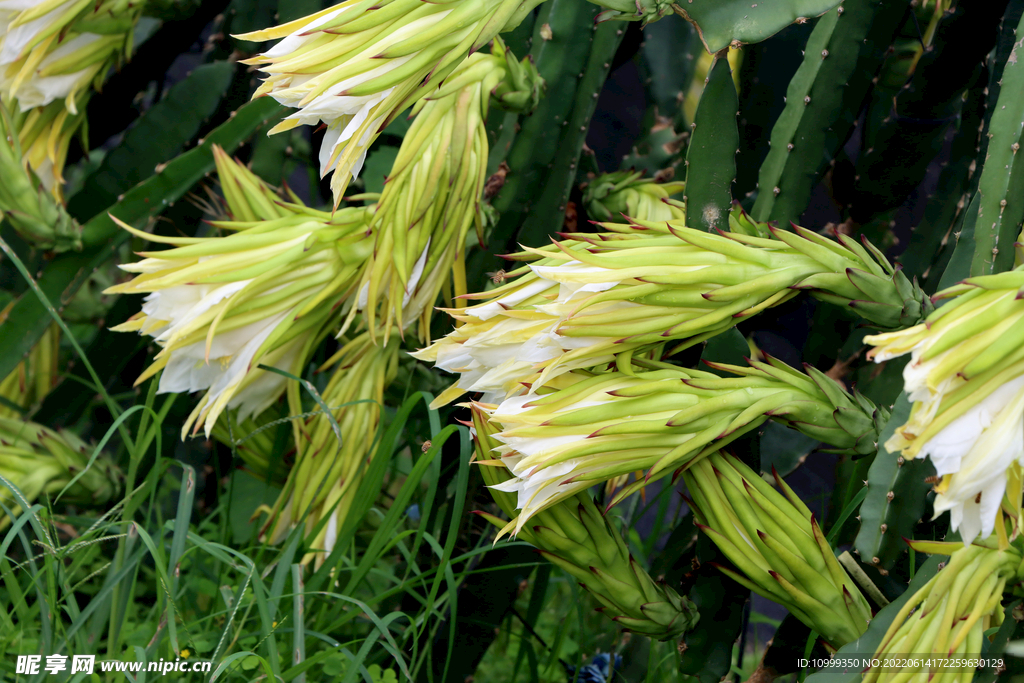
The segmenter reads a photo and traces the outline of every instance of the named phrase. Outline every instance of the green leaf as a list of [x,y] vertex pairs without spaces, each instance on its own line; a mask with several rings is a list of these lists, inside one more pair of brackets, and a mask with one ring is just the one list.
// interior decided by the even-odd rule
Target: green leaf
[[81,190],[69,200],[68,211],[78,220],[86,220],[115,202],[122,193],[156,173],[159,165],[173,159],[198,132],[205,121],[215,113],[232,80],[236,65],[228,62],[216,62],[198,67],[188,77],[171,88],[163,99],[151,107],[126,134],[123,141],[106,155],[98,170],[87,178]]
[[688,207],[687,216],[688,227],[705,230],[727,229],[729,212],[732,201],[732,185],[736,177],[735,156],[740,144],[737,122],[738,99],[728,60],[724,55],[718,55],[711,68],[697,108],[692,134],[688,145],[686,162],[687,168],[685,195]]
[[235,543],[244,544],[251,539],[254,528],[259,525],[255,522],[251,521],[251,517],[260,505],[273,505],[281,490],[256,478],[242,470],[235,470],[231,476],[231,504],[229,512],[230,523]]
[[714,53],[728,47],[736,41],[743,43],[755,43],[764,40],[792,23],[802,23],[808,19],[823,14],[839,4],[838,0],[776,0],[768,2],[751,2],[747,0],[690,0],[675,6],[677,11],[694,25],[709,53]]

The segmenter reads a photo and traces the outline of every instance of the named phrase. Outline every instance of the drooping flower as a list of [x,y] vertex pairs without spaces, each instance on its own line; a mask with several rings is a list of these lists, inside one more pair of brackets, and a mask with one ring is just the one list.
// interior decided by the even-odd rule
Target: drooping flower
[[268,76],[256,95],[270,95],[283,105],[300,109],[272,130],[271,134],[303,125],[326,124],[327,132],[320,152],[321,176],[333,173],[331,184],[337,206],[350,180],[358,175],[370,143],[396,115],[439,86],[466,57],[490,42],[499,32],[513,29],[541,0],[458,0],[434,4],[417,0],[385,0],[373,3],[362,0],[347,0],[328,9],[276,27],[239,36],[250,41],[284,39],[268,51],[245,62],[257,66]]
[[462,326],[415,355],[461,377],[434,402],[440,406],[466,392],[484,392],[489,403],[522,391],[527,386],[540,387],[563,372],[609,364],[618,354],[642,354],[672,341],[676,350],[700,343],[734,326],[741,320],[787,300],[805,288],[820,298],[851,306],[872,320],[892,327],[907,316],[917,321],[924,295],[908,284],[885,260],[848,239],[842,245],[798,227],[796,234],[776,230],[772,239],[757,236],[748,220],[735,220],[735,232],[715,236],[676,224],[638,221],[636,226],[604,224],[609,233],[571,235],[554,245],[512,257],[534,262],[505,276],[516,279],[494,290],[466,297],[489,301],[449,312]]
[[593,485],[644,470],[644,477],[620,490],[610,502],[612,506],[646,483],[685,468],[773,417],[835,447],[861,453],[874,450],[878,430],[887,416],[862,397],[850,397],[831,379],[812,368],[810,377],[777,361],[755,362],[748,368],[720,365],[714,367],[742,376],[721,378],[711,373],[634,359],[635,367],[598,374],[576,371],[560,376],[543,391],[510,397],[497,405],[478,403],[498,430],[493,437],[501,445],[494,450],[513,477],[495,488],[515,495],[519,516],[509,528],[518,533],[534,514]]
[[141,312],[113,330],[136,331],[153,337],[161,348],[152,365],[137,379],[139,383],[161,371],[160,393],[206,391],[182,430],[183,437],[194,424],[196,432],[205,424],[207,436],[221,411],[237,407],[242,420],[265,409],[276,400],[285,386],[285,376],[257,369],[259,363],[293,373],[299,372],[311,347],[328,332],[329,322],[340,322],[342,304],[353,295],[356,274],[371,246],[366,227],[371,209],[354,208],[338,211],[330,221],[302,214],[240,226],[218,223],[214,225],[237,231],[222,238],[157,238],[122,224],[123,228],[147,239],[176,246],[164,251],[143,253],[143,262],[121,266],[124,270],[140,274],[131,281],[107,289],[108,293],[147,293]]
[[491,100],[502,108],[523,113],[534,108],[544,83],[528,58],[518,62],[500,39],[495,37],[491,53],[474,53],[455,69],[441,88],[413,106],[414,120],[402,143],[379,200],[372,227],[376,246],[362,273],[359,300],[351,310],[345,328],[359,315],[373,337],[381,326],[385,343],[392,329],[403,333],[418,322],[420,342],[429,342],[430,319],[440,292],[451,280],[457,295],[465,292],[465,252],[468,233],[473,226],[482,240],[483,222],[482,204],[489,147],[484,123]]
[[1013,271],[996,275],[971,278],[936,295],[936,300],[950,300],[920,324],[902,331],[866,337],[864,341],[877,347],[870,354],[877,363],[910,353],[910,362],[904,367],[904,388],[913,404],[910,417],[885,444],[889,453],[907,458],[929,457],[940,479],[936,487],[935,514],[950,511],[952,529],[959,530],[966,545],[979,536],[986,539],[997,526],[1003,497],[1007,494],[1018,511],[1021,499],[1021,467],[1024,461],[1024,301],[1017,298],[1020,285],[1024,285],[1024,272]]
[[400,332],[418,321],[420,338],[427,340],[432,307],[453,269],[462,274],[466,238],[471,226],[481,230],[481,205],[488,153],[485,122],[490,92],[505,75],[504,58],[477,52],[460,65],[443,89],[415,105],[415,117],[388,176],[374,219],[375,248],[363,271],[359,304],[350,311],[350,319],[360,312],[373,335],[379,325],[386,333],[396,326]]
[[0,92],[5,105],[16,111],[15,124],[25,152],[25,163],[35,171],[46,188],[60,199],[63,166],[70,140],[83,122],[85,106],[93,89],[101,85],[111,68],[126,58],[132,47],[134,29],[146,1],[102,0],[87,3],[77,0],[0,0]]

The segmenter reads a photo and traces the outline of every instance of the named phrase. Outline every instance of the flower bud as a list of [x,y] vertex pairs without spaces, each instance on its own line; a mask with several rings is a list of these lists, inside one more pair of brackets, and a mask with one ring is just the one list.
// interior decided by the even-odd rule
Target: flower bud
[[670,0],[590,0],[606,10],[597,15],[597,21],[601,22],[610,20],[641,21],[643,25],[653,22],[672,12],[674,3]]
[[[896,615],[876,650],[873,659],[880,661],[906,657],[907,652],[921,658],[907,661],[899,673],[905,680],[928,680],[937,673],[969,682],[975,672],[975,666],[965,666],[958,670],[953,663],[945,664],[945,660],[967,659],[983,652],[988,631],[1002,623],[1004,609],[1002,605],[1003,591],[1007,584],[1020,580],[1015,575],[1022,558],[1018,548],[997,550],[975,545],[955,549],[946,565],[907,601]],[[887,675],[878,668],[867,669],[862,678],[863,683],[874,683]],[[938,663],[932,661],[930,668],[928,654],[940,659]]]
[[271,134],[303,125],[327,124],[327,132],[320,154],[322,178],[333,172],[331,184],[337,206],[351,178],[358,176],[367,150],[380,131],[403,110],[439,86],[467,56],[489,43],[500,31],[513,29],[540,0],[460,0],[444,3],[424,3],[417,0],[384,0],[371,6],[361,0],[350,0],[281,26],[240,36],[244,40],[257,41],[284,38],[277,46],[245,63],[256,65],[268,76],[255,96],[270,95],[283,104],[300,110],[272,129]]
[[795,616],[822,636],[832,648],[836,649],[860,636],[866,629],[873,612],[856,584],[839,563],[810,511],[776,474],[776,481],[785,494],[780,493],[738,458],[724,453],[712,453],[685,470],[682,475],[693,500],[693,511],[699,526],[737,568],[718,567],[724,573],[759,595],[783,605]]
[[669,200],[671,196],[683,191],[685,183],[677,182],[660,183],[654,180],[643,178],[643,172],[620,171],[599,176],[588,183],[583,198],[588,214],[595,220],[606,222],[627,222],[631,219],[653,222],[674,220],[683,221],[686,215],[682,203]]
[[266,510],[270,516],[262,528],[267,542],[278,543],[298,524],[304,522],[309,546],[315,549],[302,562],[315,561],[317,569],[333,549],[336,538],[341,531],[373,453],[374,439],[380,420],[384,390],[396,375],[399,356],[399,345],[397,337],[384,346],[376,346],[368,333],[363,333],[344,345],[319,371],[335,368],[321,398],[331,410],[340,433],[336,432],[330,419],[322,413],[311,416],[296,430],[297,456],[286,483],[273,508]]
[[495,36],[491,52],[504,63],[505,76],[489,92],[495,104],[502,109],[519,114],[530,114],[536,109],[546,89],[546,82],[540,75],[529,54],[517,62],[511,51],[498,36]]
[[[119,492],[120,476],[115,466],[102,454],[98,454],[90,465],[93,454],[90,448],[73,434],[66,431],[56,432],[38,424],[11,418],[0,418],[0,476],[18,488],[29,504],[44,495],[58,495],[76,476],[81,475],[60,499],[65,502],[98,505],[106,502]],[[0,500],[17,514],[24,507],[6,486],[0,485]],[[0,529],[12,518],[5,516],[0,522]]]
[[[518,538],[535,546],[543,556],[575,578],[603,606],[599,609],[626,630],[661,640],[678,639],[696,624],[699,617],[693,604],[666,584],[654,581],[631,555],[620,533],[606,516],[602,515],[588,493],[582,492],[537,514],[529,524],[518,531]],[[494,428],[481,408],[473,407],[473,429],[481,473],[495,500],[506,515],[514,516],[515,500],[500,485],[510,477],[503,466],[487,459],[494,446]],[[512,526],[492,515],[479,513],[499,528]]]
[[231,221],[238,223],[250,223],[273,220],[296,214],[306,214],[321,217],[325,222],[330,220],[330,213],[320,212],[305,207],[294,194],[289,195],[290,202],[286,201],[277,191],[238,161],[233,159],[218,145],[212,145],[216,168],[228,215]]

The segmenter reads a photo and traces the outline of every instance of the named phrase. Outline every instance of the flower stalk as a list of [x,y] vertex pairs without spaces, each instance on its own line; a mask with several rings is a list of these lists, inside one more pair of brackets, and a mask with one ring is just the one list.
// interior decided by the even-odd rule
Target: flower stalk
[[683,191],[685,183],[681,181],[663,183],[643,176],[643,171],[620,171],[599,176],[588,183],[584,193],[583,201],[588,213],[593,219],[603,222],[628,222],[632,219],[653,222],[676,220],[682,222],[685,218],[685,209],[683,203],[669,198]]

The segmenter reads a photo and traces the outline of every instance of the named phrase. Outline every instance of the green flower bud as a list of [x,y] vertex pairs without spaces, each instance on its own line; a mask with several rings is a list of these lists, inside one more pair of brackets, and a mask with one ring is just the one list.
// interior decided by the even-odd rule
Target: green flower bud
[[685,213],[682,202],[673,202],[668,198],[683,191],[685,183],[679,182],[660,183],[651,179],[645,179],[642,172],[622,171],[599,176],[588,183],[584,193],[583,201],[589,215],[599,221],[620,223],[635,219],[653,222],[675,220],[684,221]]
[[517,62],[511,51],[497,35],[494,39],[492,53],[504,61],[505,77],[489,91],[495,104],[505,110],[520,114],[530,114],[536,109],[546,88],[546,83],[537,70],[530,55]]
[[[918,655],[963,659],[981,654],[987,631],[1002,624],[1004,610],[1002,604],[1003,592],[1007,585],[1019,581],[1016,571],[1022,560],[1020,551],[1015,547],[999,550],[976,545],[955,549],[946,565],[907,601],[896,615],[873,656],[880,660],[905,657],[908,652]],[[908,680],[926,680],[936,674],[926,666],[909,664],[898,673]],[[977,668],[965,665],[960,671],[943,665],[938,671],[956,676],[958,680],[970,682]],[[862,679],[866,683],[872,683],[889,677],[894,674],[873,668],[866,671]]]
[[291,192],[286,200],[281,194],[239,162],[232,159],[219,145],[213,145],[213,151],[217,172],[228,216],[234,223],[253,223],[272,220],[298,214],[316,216],[320,217],[324,222],[329,222],[331,214],[306,208],[295,194]]
[[[119,491],[121,477],[115,466],[102,454],[97,455],[91,466],[92,449],[70,432],[57,432],[35,423],[9,418],[0,418],[0,476],[16,487],[30,504],[45,494],[55,496],[77,477],[79,477],[60,499],[65,502],[99,505],[113,498]],[[17,513],[22,507],[7,487],[0,485],[0,500]],[[0,529],[5,526],[11,519],[5,516],[0,522]]]
[[641,21],[643,25],[653,22],[672,12],[674,2],[670,0],[590,0],[606,10],[597,15],[597,22],[612,20]]
[[[336,538],[342,529],[371,457],[375,434],[380,421],[384,390],[396,375],[399,356],[399,345],[397,337],[384,346],[376,346],[368,333],[363,333],[346,344],[318,370],[335,369],[322,396],[341,431],[337,433],[325,414],[313,415],[303,423],[295,422],[296,459],[281,494],[272,508],[262,508],[269,516],[263,527],[264,537],[271,543],[279,543],[298,524],[305,524],[308,547],[314,549],[304,558],[303,563],[314,561],[317,569],[333,549]],[[301,407],[297,393],[289,397],[291,414],[299,414]],[[323,527],[314,533],[317,524]]]
[[819,633],[832,648],[836,649],[860,636],[866,629],[872,611],[858,587],[839,563],[811,513],[797,496],[775,475],[783,494],[777,491],[738,458],[724,453],[712,453],[685,470],[682,475],[693,500],[693,511],[699,526],[735,566],[736,570],[720,567],[722,571],[758,594],[785,606],[792,614]]

